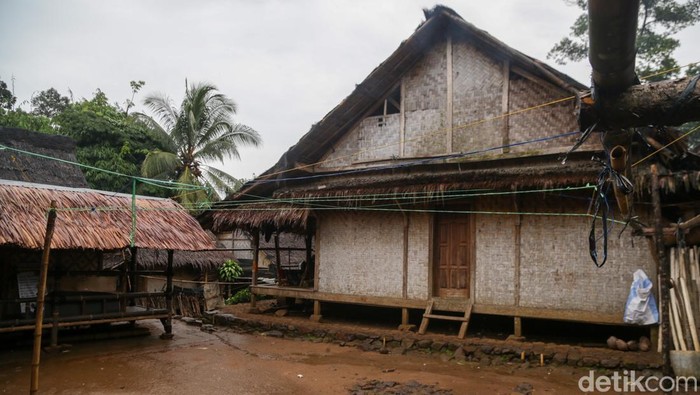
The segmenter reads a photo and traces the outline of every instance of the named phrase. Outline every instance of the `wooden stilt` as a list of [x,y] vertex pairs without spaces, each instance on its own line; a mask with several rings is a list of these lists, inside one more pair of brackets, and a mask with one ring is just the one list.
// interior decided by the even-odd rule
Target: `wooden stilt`
[[51,242],[54,230],[56,217],[56,202],[52,201],[49,209],[40,270],[40,275],[37,293],[37,299],[33,350],[31,370],[31,375],[30,394],[34,394],[38,392],[39,388],[39,371],[43,323],[45,295],[46,291]]
[[321,305],[319,300],[314,300],[314,307],[313,314],[310,318],[311,320],[316,322],[320,322],[322,318],[321,311]]
[[520,338],[522,337],[522,321],[521,317],[514,317],[514,336]]
[[161,320],[163,324],[165,332],[161,335],[161,339],[173,339],[172,327],[172,323],[173,293],[173,250],[168,250],[168,255],[166,271],[166,288],[165,292],[166,298],[166,308],[168,313],[168,317]]
[[[259,252],[259,242],[260,232],[257,228],[253,232],[253,251],[254,253],[252,265],[252,274],[251,285],[253,286],[257,285],[257,279]],[[251,297],[250,306],[252,312],[257,312],[256,296],[251,288]]]

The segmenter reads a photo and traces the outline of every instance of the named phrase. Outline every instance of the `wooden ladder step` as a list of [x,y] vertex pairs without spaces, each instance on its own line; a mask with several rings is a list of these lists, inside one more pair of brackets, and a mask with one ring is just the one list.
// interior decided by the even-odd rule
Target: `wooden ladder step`
[[432,298],[428,303],[421,322],[418,333],[422,335],[426,332],[429,321],[429,317],[427,316],[431,315],[432,309],[434,304],[434,300]]
[[423,317],[426,318],[433,319],[437,319],[451,321],[459,321],[464,322],[469,320],[469,318],[468,317],[458,316],[452,316],[433,314],[424,314]]
[[465,310],[463,323],[461,324],[458,336],[459,339],[463,339],[466,335],[467,330],[469,321],[471,315],[473,304],[470,302]]
[[433,314],[432,312],[435,305],[435,300],[431,299],[427,304],[418,333],[422,335],[426,332],[430,319],[436,319],[461,322],[461,324],[458,336],[462,340],[466,335],[467,330],[472,311],[473,304],[470,300],[464,307],[464,316],[458,316],[438,314]]

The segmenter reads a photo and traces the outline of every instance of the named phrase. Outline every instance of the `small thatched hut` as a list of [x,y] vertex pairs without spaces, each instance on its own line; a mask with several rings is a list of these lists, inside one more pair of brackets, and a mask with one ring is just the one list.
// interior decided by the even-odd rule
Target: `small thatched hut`
[[[30,305],[36,300],[37,279],[47,224],[47,213],[53,201],[57,212],[49,262],[48,303],[45,316],[45,325],[55,328],[85,324],[159,318],[163,320],[167,333],[171,332],[170,309],[139,309],[132,301],[138,297],[164,298],[171,301],[171,288],[159,293],[136,293],[136,274],[149,274],[149,271],[137,271],[135,264],[123,265],[118,272],[105,267],[104,254],[128,248],[135,252],[141,249],[168,250],[167,269],[153,270],[154,274],[167,274],[169,287],[172,283],[173,251],[195,251],[212,249],[215,244],[189,213],[172,200],[122,194],[111,192],[36,183],[61,178],[80,185],[86,184],[81,172],[70,164],[48,159],[53,158],[74,161],[72,141],[60,136],[49,136],[25,131],[0,129],[0,162],[3,166],[3,175],[14,180],[0,180],[0,332],[32,329],[35,325]],[[23,152],[37,153],[28,144],[34,137],[38,142],[44,159]]]

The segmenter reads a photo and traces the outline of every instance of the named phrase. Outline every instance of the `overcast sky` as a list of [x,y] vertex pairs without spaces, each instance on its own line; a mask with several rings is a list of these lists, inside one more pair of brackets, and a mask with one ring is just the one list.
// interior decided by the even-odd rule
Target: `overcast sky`
[[[424,18],[422,10],[436,4],[427,0],[277,0],[193,1],[167,0],[155,1],[0,0],[0,79],[10,84],[14,76],[14,90],[19,102],[29,101],[33,93],[53,87],[66,96],[71,90],[75,99],[90,98],[98,87],[113,101],[122,103],[131,96],[129,80],[143,80],[147,83],[135,100],[140,103],[147,94],[158,92],[166,94],[178,104],[183,97],[185,80],[211,82],[238,104],[237,121],[257,129],[265,140],[261,149],[241,149],[242,159],[215,165],[237,177],[250,178],[270,168],[284,152],[345,97],[410,35]],[[546,53],[565,34],[580,11],[561,0],[442,0],[466,20],[520,51],[549,63],[588,85],[590,68],[587,62],[558,67],[546,59]],[[698,61],[700,29],[697,25],[681,34],[682,49],[677,53],[680,65]]]

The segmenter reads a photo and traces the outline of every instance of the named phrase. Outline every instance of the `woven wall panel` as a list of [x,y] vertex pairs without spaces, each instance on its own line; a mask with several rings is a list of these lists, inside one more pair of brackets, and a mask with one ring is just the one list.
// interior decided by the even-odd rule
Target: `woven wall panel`
[[502,136],[503,120],[490,121],[474,125],[469,125],[475,122],[500,115],[502,111],[503,72],[501,63],[489,57],[466,42],[453,42],[453,152],[460,152],[472,151],[502,145]]
[[393,114],[385,116],[378,116],[365,118],[358,127],[358,144],[359,148],[358,157],[358,161],[368,161],[385,159],[389,159],[399,155],[400,130],[400,114]]
[[409,299],[427,299],[429,295],[429,265],[430,259],[429,255],[430,247],[430,214],[424,213],[411,213],[409,225],[408,258],[408,280],[407,293]]
[[324,212],[318,223],[320,235],[318,242],[320,254],[319,264],[319,291],[342,294],[396,297],[402,297],[403,276],[402,272],[403,220],[402,215],[398,213]]
[[[499,215],[475,214],[476,226],[476,242],[477,246],[475,276],[476,284],[474,292],[476,303],[503,305],[513,305],[515,298],[515,269],[514,265],[515,259],[515,217],[511,216]],[[489,199],[480,199],[475,206],[476,210],[492,212],[505,211],[512,207],[512,200],[508,197],[497,197]]]
[[[575,112],[575,100],[569,100],[564,102],[535,109],[513,115],[508,118],[510,142],[523,142],[548,136],[552,136],[578,130]],[[547,89],[524,78],[516,78],[511,74],[509,98],[509,113],[570,96],[572,94],[556,88]],[[559,147],[568,148],[574,144],[576,136],[547,141],[510,148],[514,152],[522,152]]]
[[445,131],[447,96],[446,61],[446,43],[441,43],[429,50],[424,57],[405,77],[405,120],[406,137],[405,156],[414,157],[437,155],[446,153],[446,129]]

